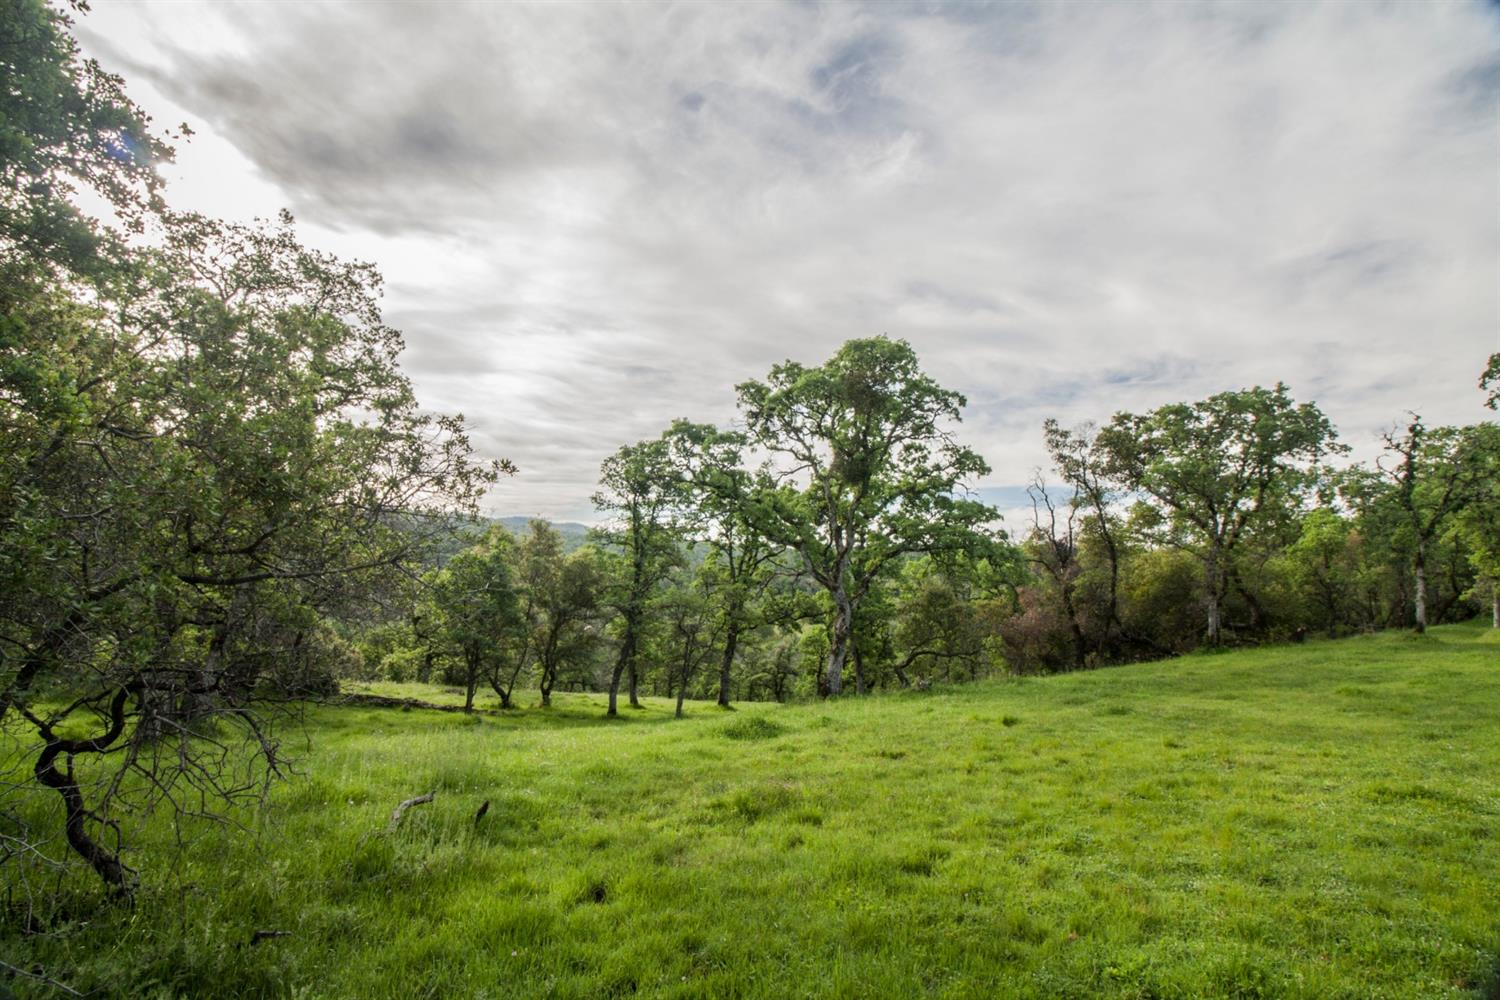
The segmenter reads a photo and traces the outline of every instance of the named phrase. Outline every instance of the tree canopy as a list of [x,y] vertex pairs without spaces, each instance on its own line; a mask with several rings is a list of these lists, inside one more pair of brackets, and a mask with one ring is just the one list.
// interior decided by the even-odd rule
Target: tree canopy
[[967,485],[990,470],[979,454],[957,442],[947,424],[958,422],[964,396],[944,388],[921,370],[915,353],[907,342],[882,337],[849,341],[826,364],[810,368],[792,360],[775,366],[764,381],[747,381],[736,388],[751,443],[781,459],[772,486],[757,491],[747,507],[758,531],[799,554],[806,572],[829,595],[835,612],[825,680],[830,694],[839,694],[853,635],[856,609],[880,574],[901,555],[973,548],[983,542],[985,529],[999,519],[995,510],[963,494]]
[[1205,570],[1208,642],[1218,644],[1221,634],[1220,607],[1228,580],[1226,560],[1255,520],[1273,512],[1280,503],[1311,487],[1319,462],[1339,448],[1332,425],[1314,403],[1294,404],[1285,385],[1279,384],[1273,389],[1255,388],[1216,394],[1200,402],[1170,404],[1144,414],[1118,413],[1097,437],[1106,454],[1107,469],[1130,489],[1146,493],[1166,510],[1174,527],[1185,532],[1201,555]]

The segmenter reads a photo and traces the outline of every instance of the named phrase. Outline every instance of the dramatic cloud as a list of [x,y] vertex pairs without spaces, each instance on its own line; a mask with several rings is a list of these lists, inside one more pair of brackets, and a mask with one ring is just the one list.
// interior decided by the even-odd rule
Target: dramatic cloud
[[466,413],[482,448],[523,468],[491,498],[497,512],[585,518],[599,461],[621,443],[657,433],[672,417],[731,420],[734,384],[788,357],[818,363],[847,338],[882,333],[911,340],[937,379],[969,395],[963,437],[991,460],[997,498],[1041,464],[1040,420],[1080,421],[1257,383],[1288,382],[1299,399],[1317,399],[1365,455],[1378,432],[1414,408],[1435,422],[1473,422],[1485,415],[1473,382],[1500,340],[1500,11],[1480,4],[683,5],[106,5],[83,20],[84,42],[163,120],[187,117],[201,134],[182,155],[175,196],[219,214],[242,216],[288,204],[319,245],[378,262],[387,276],[389,317],[408,336],[408,366],[429,406]]

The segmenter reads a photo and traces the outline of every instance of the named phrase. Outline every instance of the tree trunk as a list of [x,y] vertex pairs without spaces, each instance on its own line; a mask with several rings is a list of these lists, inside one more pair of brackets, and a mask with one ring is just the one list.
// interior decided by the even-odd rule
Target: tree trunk
[[829,697],[838,697],[842,692],[842,675],[849,651],[853,620],[853,607],[842,587],[833,594],[836,606],[831,644],[826,676],[827,689]]
[[1119,600],[1118,596],[1120,571],[1118,553],[1114,539],[1107,526],[1106,516],[1101,505],[1099,514],[1102,534],[1105,540],[1110,566],[1109,596],[1105,626],[1100,635],[1098,650],[1101,662],[1105,660],[1112,628],[1117,627],[1123,632],[1123,624],[1120,619],[1118,609]]
[[529,641],[521,655],[517,657],[516,665],[511,674],[508,683],[502,688],[498,680],[498,672],[493,672],[490,676],[490,682],[492,687],[501,700],[501,709],[511,709],[512,701],[511,697],[521,672],[529,661],[531,650]]
[[1219,646],[1221,639],[1220,602],[1220,568],[1219,564],[1220,554],[1216,543],[1211,542],[1205,562],[1205,579],[1207,591],[1207,641],[1210,646]]
[[1061,596],[1068,619],[1074,647],[1074,668],[1079,671],[1085,668],[1087,661],[1087,641],[1073,601],[1073,588],[1071,582],[1059,582]]
[[683,708],[687,683],[687,679],[684,675],[683,682],[678,690],[676,701],[675,718],[683,718]]
[[1255,635],[1264,635],[1267,616],[1263,606],[1257,597],[1249,589],[1245,584],[1237,569],[1231,569],[1225,576],[1227,580],[1232,579],[1235,590],[1245,602],[1250,611],[1251,617],[1250,628]]
[[719,689],[717,703],[720,707],[730,708],[730,688],[731,670],[737,648],[739,629],[738,622],[732,617],[727,626],[724,650],[720,666]]
[[1425,540],[1418,539],[1414,562],[1415,604],[1415,631],[1420,634],[1424,633],[1428,624],[1427,605],[1426,562]]
[[550,708],[551,704],[550,696],[555,685],[557,673],[556,668],[547,665],[544,661],[540,683],[541,707]]
[[636,659],[633,655],[628,664],[628,694],[630,707],[639,709],[643,707],[638,698],[638,675]]
[[1492,627],[1496,629],[1500,629],[1500,580],[1491,581],[1492,619]]
[[[65,804],[65,836],[71,848],[84,859],[118,897],[130,897],[132,890],[132,872],[118,856],[93,839],[87,831],[85,821],[93,815],[86,806],[74,774],[73,757],[80,753],[104,753],[122,734],[125,726],[124,709],[130,686],[118,690],[110,704],[110,728],[106,733],[92,740],[57,739],[48,725],[41,734],[48,740],[37,760],[33,771],[40,783],[57,791]],[[67,758],[66,771],[60,771],[56,763],[59,755]]]
[[617,660],[612,672],[609,693],[607,716],[617,716],[617,699],[620,682],[629,661],[633,659],[634,652],[633,648],[634,642],[633,632],[627,627],[627,633],[623,640]]

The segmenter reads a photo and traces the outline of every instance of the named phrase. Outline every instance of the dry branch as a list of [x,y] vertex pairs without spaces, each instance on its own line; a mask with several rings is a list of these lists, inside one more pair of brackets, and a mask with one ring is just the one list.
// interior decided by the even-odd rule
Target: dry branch
[[59,990],[69,995],[81,997],[85,995],[69,986],[56,980],[52,979],[37,971],[29,971],[0,961],[0,969],[4,969],[12,974],[28,978]]
[[405,811],[409,808],[419,805],[429,803],[435,799],[435,790],[428,793],[402,801],[392,812],[388,827],[388,831],[394,831],[398,826]]
[[249,942],[253,946],[265,940],[292,936],[293,932],[285,930],[263,929],[258,929],[253,932]]

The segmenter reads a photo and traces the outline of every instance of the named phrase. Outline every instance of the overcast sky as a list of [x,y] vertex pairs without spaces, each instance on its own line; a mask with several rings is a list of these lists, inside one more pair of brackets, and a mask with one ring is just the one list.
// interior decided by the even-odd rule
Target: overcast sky
[[586,520],[600,460],[621,444],[657,434],[673,417],[732,421],[735,384],[787,358],[818,364],[847,339],[884,333],[911,341],[931,375],[969,397],[961,437],[987,457],[1001,506],[1044,460],[1039,425],[1049,415],[1071,423],[1280,379],[1323,407],[1361,457],[1409,409],[1436,423],[1485,419],[1475,384],[1486,355],[1500,349],[1500,7],[1479,2],[1050,5],[840,4],[216,4],[104,2],[80,19],[80,39],[164,126],[186,121],[198,133],[168,172],[173,202],[237,220],[291,208],[308,243],[378,263],[387,280],[386,317],[407,336],[406,367],[427,407],[466,414],[481,452],[521,466],[489,499],[493,512]]

